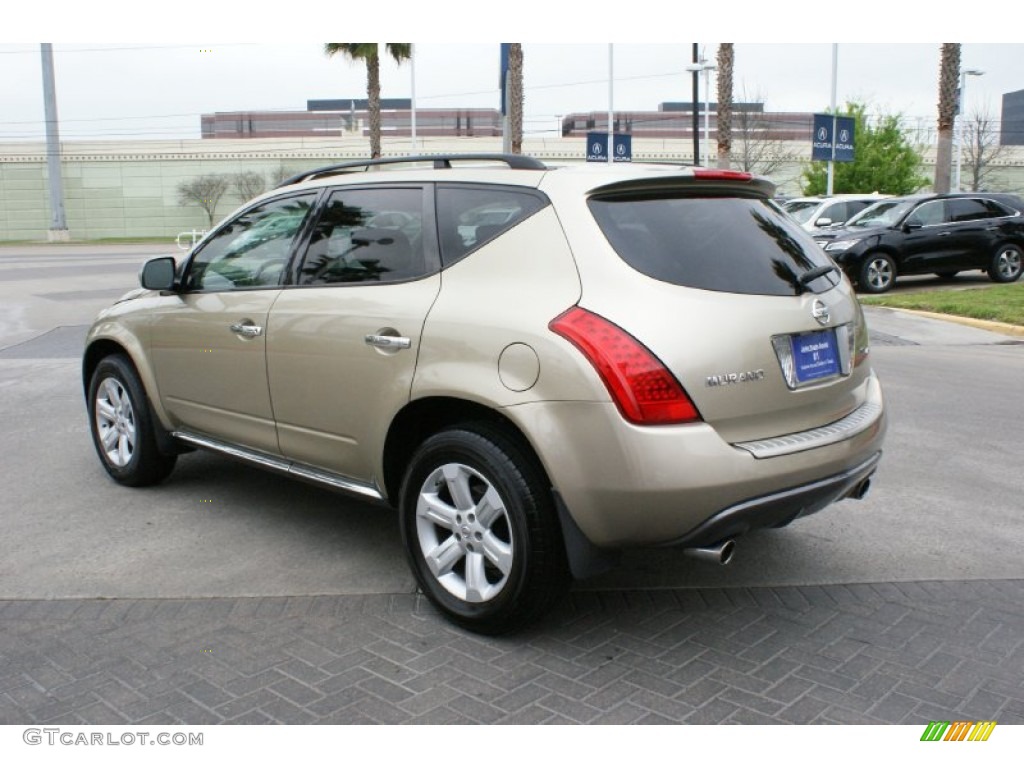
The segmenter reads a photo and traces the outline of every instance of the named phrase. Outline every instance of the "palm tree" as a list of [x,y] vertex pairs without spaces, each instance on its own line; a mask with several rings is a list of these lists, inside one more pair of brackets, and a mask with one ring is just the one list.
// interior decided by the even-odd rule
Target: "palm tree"
[[[350,61],[365,60],[367,69],[367,89],[370,126],[371,158],[381,157],[380,75],[378,43],[326,43],[323,52],[329,57],[343,53]],[[398,64],[411,57],[411,44],[385,43],[386,50]]]
[[509,109],[509,123],[511,135],[511,153],[516,154],[522,154],[523,118],[523,53],[521,43],[510,43],[509,48],[508,93]]
[[732,131],[733,79],[734,51],[734,44],[728,43],[719,44],[717,55],[717,124],[718,168],[730,169],[731,161]]
[[961,44],[942,44],[939,87],[938,122],[938,137],[934,188],[937,193],[950,192],[953,134],[957,110],[957,99],[960,74],[960,54]]

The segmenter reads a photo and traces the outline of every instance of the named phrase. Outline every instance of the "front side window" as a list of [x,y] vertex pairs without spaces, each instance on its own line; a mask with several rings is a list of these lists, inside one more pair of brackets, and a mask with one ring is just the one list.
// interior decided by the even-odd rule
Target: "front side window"
[[940,200],[924,203],[914,210],[907,218],[905,223],[910,225],[931,226],[942,224],[948,222],[946,211],[945,202]]
[[244,212],[219,230],[201,249],[191,261],[184,283],[186,291],[228,291],[242,289],[274,287],[280,284],[296,236],[308,216],[316,197],[315,193],[281,198],[264,203]]
[[784,205],[784,210],[800,224],[805,224],[819,207],[820,201],[792,201]]
[[590,210],[612,247],[626,263],[647,276],[677,285],[708,290],[757,295],[797,295],[807,290],[819,292],[830,289],[839,279],[835,273],[823,275],[804,284],[800,277],[831,263],[824,251],[786,215],[765,200],[723,196],[698,197],[681,194],[677,196],[653,195],[630,195],[599,197],[589,200]]
[[849,212],[848,202],[838,202],[828,207],[820,214],[819,218],[827,218],[833,223],[839,223],[844,222],[853,214]]
[[302,285],[323,285],[353,283],[382,283],[403,281],[422,277],[431,272],[424,254],[423,190],[419,188],[380,188],[376,189],[341,189],[331,194],[313,231],[308,249],[299,271],[298,282]]

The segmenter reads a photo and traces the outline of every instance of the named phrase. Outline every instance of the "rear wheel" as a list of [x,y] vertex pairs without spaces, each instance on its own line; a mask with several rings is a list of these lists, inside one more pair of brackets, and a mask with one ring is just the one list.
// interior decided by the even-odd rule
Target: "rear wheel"
[[91,378],[88,397],[89,412],[93,442],[104,469],[119,483],[130,486],[144,486],[158,483],[168,476],[176,464],[176,456],[166,456],[158,450],[153,419],[147,397],[132,363],[123,355],[112,355],[102,360],[96,368]]
[[1024,261],[1021,249],[1013,245],[1003,245],[998,248],[992,259],[988,272],[990,279],[1000,283],[1008,283],[1017,280],[1021,275],[1024,268]]
[[425,441],[413,457],[403,483],[400,499],[402,538],[414,574],[425,595],[455,623],[483,634],[499,634],[513,631],[538,618],[564,595],[570,582],[561,533],[547,480],[530,453],[513,437],[488,425],[470,425],[438,433]]
[[893,286],[897,273],[895,263],[891,257],[882,253],[873,253],[866,257],[861,267],[858,280],[858,285],[863,292],[875,294],[887,291]]

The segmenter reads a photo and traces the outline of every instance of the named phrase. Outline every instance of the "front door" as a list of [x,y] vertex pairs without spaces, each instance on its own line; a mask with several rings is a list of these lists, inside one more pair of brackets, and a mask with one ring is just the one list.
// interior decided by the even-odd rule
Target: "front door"
[[294,244],[317,195],[311,193],[277,198],[241,213],[205,242],[185,266],[179,293],[162,297],[162,305],[154,314],[150,338],[151,354],[160,384],[160,399],[177,427],[269,453],[279,453],[266,373],[266,349],[269,311],[282,292],[280,285]]

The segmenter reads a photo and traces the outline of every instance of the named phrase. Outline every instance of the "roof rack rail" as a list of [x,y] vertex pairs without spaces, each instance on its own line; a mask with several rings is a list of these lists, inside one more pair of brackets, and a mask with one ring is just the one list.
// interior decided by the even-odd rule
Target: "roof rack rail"
[[532,157],[513,154],[486,154],[475,154],[424,155],[381,158],[347,162],[323,167],[300,173],[287,179],[278,184],[278,188],[324,176],[367,171],[376,166],[411,163],[432,163],[434,169],[445,169],[452,168],[452,162],[467,162],[480,161],[503,162],[512,170],[547,170],[547,165]]

